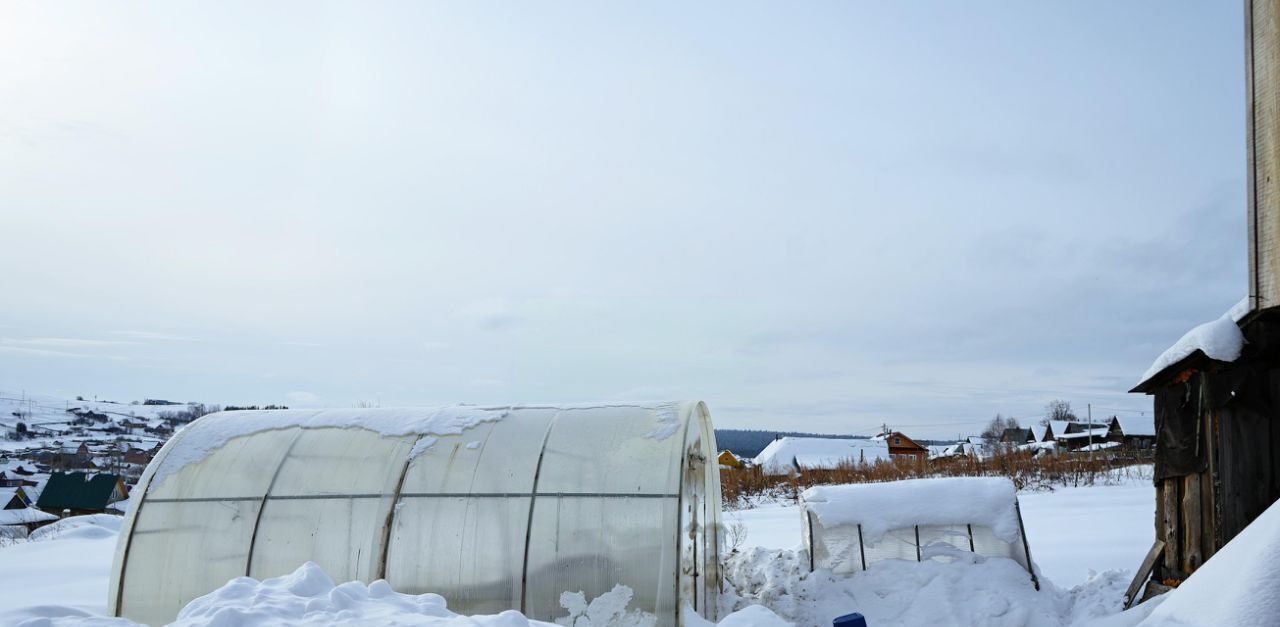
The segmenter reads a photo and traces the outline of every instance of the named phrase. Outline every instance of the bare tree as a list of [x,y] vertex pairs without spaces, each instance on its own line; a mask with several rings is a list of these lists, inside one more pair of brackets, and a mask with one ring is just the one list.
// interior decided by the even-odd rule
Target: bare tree
[[1020,428],[1020,425],[1015,417],[1005,417],[1001,414],[997,413],[995,417],[988,424],[980,435],[989,442],[997,442],[1006,430]]
[[1047,404],[1045,408],[1045,415],[1041,420],[1041,425],[1046,426],[1052,421],[1078,421],[1077,417],[1072,411],[1070,402],[1056,399]]

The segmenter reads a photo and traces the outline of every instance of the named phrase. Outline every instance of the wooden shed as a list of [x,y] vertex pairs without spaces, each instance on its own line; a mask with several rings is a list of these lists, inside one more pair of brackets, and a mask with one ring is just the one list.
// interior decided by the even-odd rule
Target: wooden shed
[[1152,584],[1188,577],[1280,497],[1280,391],[1280,98],[1280,0],[1245,0],[1246,107],[1248,166],[1248,224],[1249,282],[1247,298],[1220,319],[1192,330],[1163,355],[1132,391],[1153,396],[1155,414],[1156,543],[1143,569],[1153,562]]
[[1153,573],[1155,581],[1183,580],[1280,497],[1280,426],[1280,311],[1270,310],[1241,319],[1240,325],[1247,342],[1239,358],[1232,362],[1217,361],[1198,350],[1140,383],[1133,391],[1153,396],[1156,428],[1155,470],[1156,496],[1156,539],[1164,544],[1164,552]]

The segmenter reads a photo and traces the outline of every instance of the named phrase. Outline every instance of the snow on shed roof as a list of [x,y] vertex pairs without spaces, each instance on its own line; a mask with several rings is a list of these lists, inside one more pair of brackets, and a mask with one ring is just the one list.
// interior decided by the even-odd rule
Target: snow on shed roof
[[772,442],[755,457],[755,463],[765,474],[785,474],[793,470],[798,462],[805,469],[833,468],[843,463],[864,461],[869,463],[878,459],[889,459],[888,445],[883,440],[798,437],[783,437]]
[[1122,434],[1126,436],[1155,436],[1156,434],[1153,418],[1145,416],[1137,417],[1115,417],[1120,427]]
[[1069,433],[1057,434],[1055,438],[1070,440],[1076,439],[1099,438],[1105,438],[1109,433],[1109,427],[1097,427],[1097,428],[1082,430],[1076,433]]
[[999,539],[1012,543],[1019,539],[1019,520],[1016,507],[1016,491],[1012,482],[1004,478],[951,477],[876,483],[810,487],[802,495],[804,507],[815,514],[823,526],[860,525],[865,543],[874,543],[889,530],[922,525],[974,524],[989,527]]
[[18,525],[59,520],[58,516],[36,509],[28,507],[28,508],[5,510],[0,510],[0,526],[9,525]]
[[1120,446],[1120,442],[1100,442],[1081,447],[1079,450],[1084,451],[1097,451],[1104,450]]
[[1234,362],[1239,356],[1245,343],[1245,339],[1237,323],[1249,313],[1250,309],[1247,298],[1244,298],[1216,320],[1196,326],[1181,337],[1176,343],[1166,350],[1156,359],[1139,380],[1138,387],[1169,367],[1199,351],[1215,361]]

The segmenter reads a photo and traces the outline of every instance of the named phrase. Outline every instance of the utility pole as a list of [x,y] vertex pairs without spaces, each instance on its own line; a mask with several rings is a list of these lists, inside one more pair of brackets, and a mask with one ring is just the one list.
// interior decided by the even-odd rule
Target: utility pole
[[1089,451],[1089,458],[1092,463],[1094,455],[1092,437],[1093,426],[1091,414],[1091,402],[1087,406],[1087,423]]

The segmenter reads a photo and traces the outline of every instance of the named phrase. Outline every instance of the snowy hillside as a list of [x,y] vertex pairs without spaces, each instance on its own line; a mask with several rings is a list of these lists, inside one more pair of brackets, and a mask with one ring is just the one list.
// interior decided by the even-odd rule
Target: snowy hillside
[[129,442],[147,448],[164,441],[179,422],[172,419],[190,410],[190,405],[182,403],[155,402],[145,405],[143,401],[128,403],[63,398],[0,389],[0,451],[11,452],[29,448],[90,440],[116,440]]

